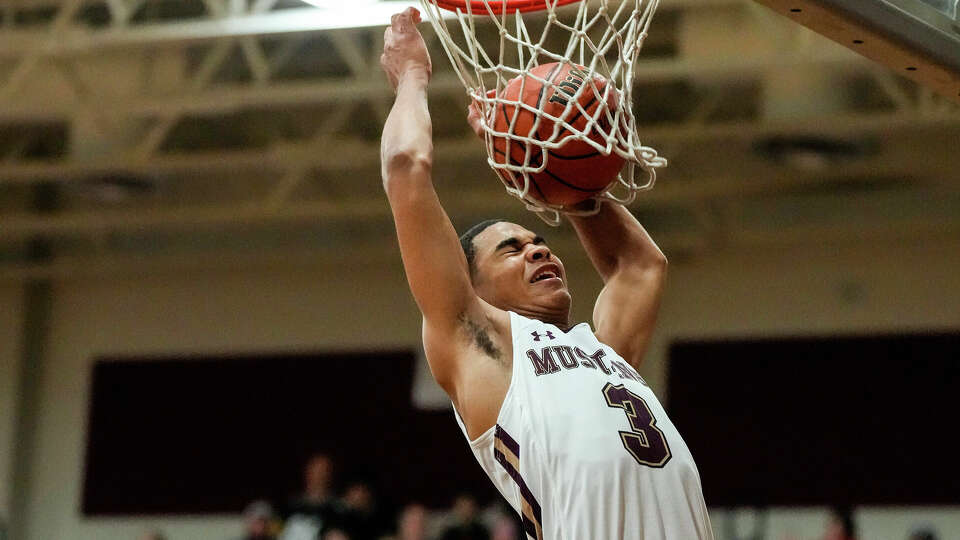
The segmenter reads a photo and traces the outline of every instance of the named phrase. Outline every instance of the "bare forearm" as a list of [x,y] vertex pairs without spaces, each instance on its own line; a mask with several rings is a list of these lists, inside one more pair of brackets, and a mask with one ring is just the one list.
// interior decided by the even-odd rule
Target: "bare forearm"
[[427,101],[427,85],[429,77],[425,72],[411,71],[404,75],[399,82],[397,89],[397,96],[393,107],[385,123],[381,143],[381,152],[382,174],[385,184],[399,172],[408,171],[412,167],[430,166],[432,162],[432,128]]
[[653,330],[666,276],[666,258],[634,216],[621,204],[605,202],[597,215],[588,217],[571,216],[570,219],[586,251],[605,284],[594,308],[594,322],[598,339],[615,350],[635,368],[639,367]]
[[621,204],[606,202],[602,204],[599,214],[592,216],[568,216],[583,246],[595,267],[605,281],[627,265],[641,268],[663,266],[666,262],[666,258],[646,231],[633,215]]
[[[394,219],[403,264],[410,287],[418,306],[431,327],[448,329],[476,298],[469,280],[469,270],[455,230],[441,204],[432,183],[432,144],[431,123],[427,103],[427,84],[430,77],[424,71],[405,71],[397,79],[397,98],[383,129],[381,148],[383,183]],[[441,382],[444,377],[435,370],[435,375]]]

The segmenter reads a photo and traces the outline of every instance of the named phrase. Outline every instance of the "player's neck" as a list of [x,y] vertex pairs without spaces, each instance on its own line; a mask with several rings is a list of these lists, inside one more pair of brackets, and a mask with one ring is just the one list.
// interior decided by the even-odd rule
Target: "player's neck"
[[570,322],[570,317],[568,312],[540,311],[529,310],[521,308],[513,309],[518,314],[526,318],[538,320],[545,323],[551,324],[559,328],[565,332],[569,330],[572,326]]

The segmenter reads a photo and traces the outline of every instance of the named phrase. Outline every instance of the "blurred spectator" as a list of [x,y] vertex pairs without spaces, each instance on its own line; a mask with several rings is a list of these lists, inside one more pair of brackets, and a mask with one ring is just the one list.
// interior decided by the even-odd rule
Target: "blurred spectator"
[[272,507],[267,501],[255,501],[247,506],[243,513],[244,521],[244,535],[238,540],[275,540],[274,527],[274,521],[276,516]]
[[145,532],[143,534],[140,538],[142,540],[166,540],[166,537],[163,532],[157,529],[153,529]]
[[856,540],[857,537],[855,524],[853,518],[852,509],[845,507],[834,507],[831,511],[831,513],[823,540]]
[[492,529],[490,539],[493,540],[517,540],[520,538],[519,533],[519,528],[514,520],[502,515],[497,517]]
[[441,540],[489,540],[490,535],[488,529],[480,522],[478,508],[475,500],[472,496],[465,494],[458,496],[454,504],[453,509],[454,524],[446,529],[441,536]]
[[927,527],[923,527],[917,529],[912,532],[908,538],[908,540],[938,540],[938,537],[936,533],[932,528]]
[[401,513],[398,524],[398,531],[396,536],[396,540],[427,540],[426,532],[427,520],[427,515],[425,507],[419,504],[414,503],[405,507]]
[[493,524],[491,532],[491,540],[526,540],[522,527],[522,521],[518,514],[508,505],[501,503],[496,508],[493,513]]
[[344,530],[349,535],[351,540],[376,540],[385,535],[390,528],[380,509],[377,505],[370,485],[362,480],[353,480],[347,487],[341,500],[341,505],[345,513]]
[[316,540],[335,530],[341,530],[344,520],[343,511],[333,496],[332,486],[333,480],[333,463],[329,456],[322,454],[316,454],[308,460],[304,470],[304,490],[301,495],[292,499],[284,510],[284,528],[279,540]]

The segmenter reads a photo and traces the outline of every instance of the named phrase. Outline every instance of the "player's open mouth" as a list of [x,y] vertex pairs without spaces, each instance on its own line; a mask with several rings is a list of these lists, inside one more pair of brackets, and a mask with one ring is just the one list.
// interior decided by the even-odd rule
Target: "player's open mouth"
[[543,267],[536,272],[534,274],[530,280],[531,283],[553,279],[561,279],[557,268],[553,265],[548,265]]

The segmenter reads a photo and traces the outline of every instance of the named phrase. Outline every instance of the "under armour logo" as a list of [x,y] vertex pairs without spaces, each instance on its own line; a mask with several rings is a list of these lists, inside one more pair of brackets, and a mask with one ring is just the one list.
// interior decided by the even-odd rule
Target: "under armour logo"
[[[540,342],[540,338],[544,336],[539,333],[535,331],[531,333],[532,337],[533,335],[534,341]],[[545,336],[551,340],[555,339],[555,337],[551,331],[546,331]]]

